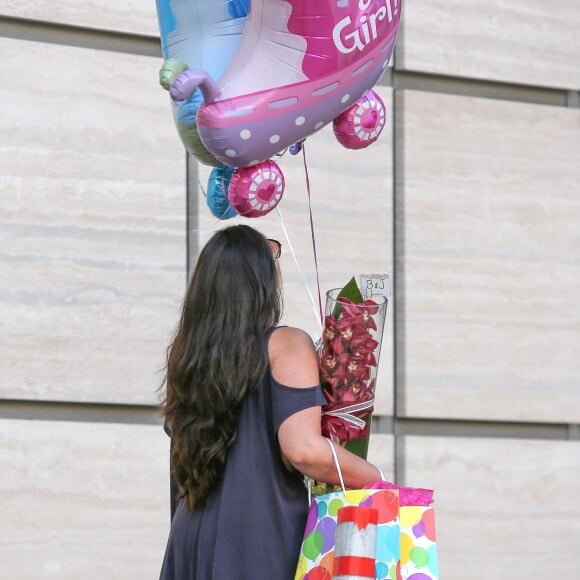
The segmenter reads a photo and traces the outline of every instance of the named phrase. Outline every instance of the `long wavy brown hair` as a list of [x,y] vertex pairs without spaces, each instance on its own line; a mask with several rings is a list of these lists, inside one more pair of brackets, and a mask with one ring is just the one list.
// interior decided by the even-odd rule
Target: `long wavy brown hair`
[[162,410],[173,441],[171,457],[174,476],[186,505],[192,511],[202,506],[223,475],[228,450],[236,438],[238,413],[242,402],[248,393],[258,388],[267,370],[268,360],[265,338],[268,329],[278,324],[282,308],[277,271],[271,248],[264,236],[248,226],[238,225],[217,232],[205,246],[200,254],[184,300],[180,321],[173,341],[168,349],[165,381],[166,387]]

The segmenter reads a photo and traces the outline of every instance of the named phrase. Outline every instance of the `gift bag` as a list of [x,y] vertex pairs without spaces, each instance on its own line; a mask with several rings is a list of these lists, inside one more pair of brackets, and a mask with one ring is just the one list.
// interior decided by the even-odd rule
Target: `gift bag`
[[329,441],[343,490],[314,497],[311,502],[296,572],[294,580],[331,580],[332,576],[338,510],[347,506],[361,506],[375,509],[378,513],[376,537],[376,578],[388,580],[395,579],[400,550],[399,527],[399,492],[395,489],[380,489],[346,490],[334,448]]
[[432,506],[433,500],[433,491],[428,489],[415,488],[400,486],[387,482],[378,482],[367,487],[371,489],[396,489],[399,493],[399,501],[400,551],[396,554],[400,560],[397,580],[438,580],[438,558],[435,522],[435,512]]

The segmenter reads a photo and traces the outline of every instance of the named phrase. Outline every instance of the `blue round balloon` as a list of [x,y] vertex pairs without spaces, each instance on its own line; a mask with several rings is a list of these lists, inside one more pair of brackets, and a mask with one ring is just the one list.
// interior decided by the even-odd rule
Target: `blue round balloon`
[[236,211],[231,205],[228,198],[227,193],[230,182],[235,169],[230,167],[225,166],[223,167],[217,167],[212,170],[209,179],[206,199],[207,205],[212,215],[221,220],[229,219],[238,215]]
[[231,17],[236,18],[246,17],[248,15],[249,9],[250,0],[229,0],[228,5],[228,11]]

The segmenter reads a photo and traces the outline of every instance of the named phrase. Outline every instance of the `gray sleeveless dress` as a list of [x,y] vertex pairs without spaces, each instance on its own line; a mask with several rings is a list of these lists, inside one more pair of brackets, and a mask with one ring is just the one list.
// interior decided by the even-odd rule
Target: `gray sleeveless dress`
[[291,388],[276,382],[269,367],[259,389],[249,395],[243,403],[239,414],[237,439],[229,450],[223,480],[209,497],[204,507],[192,513],[180,501],[174,517],[159,580],[293,580],[305,526],[308,507],[306,490],[301,473],[287,471],[282,461],[277,440],[277,430],[284,420],[295,413],[309,407],[323,405],[325,400],[320,387],[302,388]]

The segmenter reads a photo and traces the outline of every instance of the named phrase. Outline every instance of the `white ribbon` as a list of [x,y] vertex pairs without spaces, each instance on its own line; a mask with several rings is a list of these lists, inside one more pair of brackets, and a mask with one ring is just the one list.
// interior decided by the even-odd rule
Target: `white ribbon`
[[347,423],[362,430],[365,426],[365,421],[354,415],[354,413],[369,410],[374,407],[374,398],[367,401],[355,404],[331,411],[326,411],[322,413],[325,415],[339,418]]

